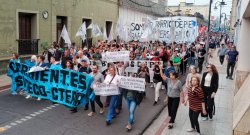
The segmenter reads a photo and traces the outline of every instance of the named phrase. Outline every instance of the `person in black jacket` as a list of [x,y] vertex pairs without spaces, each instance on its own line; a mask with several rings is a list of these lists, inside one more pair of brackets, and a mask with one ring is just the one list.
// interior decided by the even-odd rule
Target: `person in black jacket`
[[214,113],[215,109],[214,102],[214,98],[216,94],[218,88],[219,82],[219,76],[216,67],[212,64],[208,64],[206,68],[207,68],[207,72],[204,72],[202,78],[201,84],[201,88],[203,89],[205,97],[204,95],[204,97],[206,110],[208,114],[206,115],[202,114],[201,116],[204,118],[201,120],[208,120],[208,115],[211,121],[212,120]]

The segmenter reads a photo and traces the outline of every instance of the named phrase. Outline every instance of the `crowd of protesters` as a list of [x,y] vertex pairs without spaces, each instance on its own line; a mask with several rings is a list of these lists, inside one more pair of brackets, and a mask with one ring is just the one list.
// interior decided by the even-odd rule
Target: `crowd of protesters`
[[[94,83],[102,83],[118,85],[119,81],[119,76],[125,76],[126,62],[114,62],[108,64],[108,69],[102,72],[101,73],[97,64],[90,66],[90,60],[97,62],[102,60],[102,53],[108,51],[112,52],[117,51],[130,51],[130,60],[139,60],[162,61],[163,65],[159,64],[155,64],[153,71],[153,80],[151,83],[149,69],[145,63],[141,63],[137,73],[130,75],[134,77],[145,78],[145,81],[153,87],[155,91],[154,100],[151,104],[155,106],[159,103],[159,92],[162,87],[165,87],[166,98],[163,102],[167,102],[169,115],[171,118],[168,127],[170,129],[174,128],[175,119],[180,102],[186,105],[189,101],[189,115],[192,128],[187,130],[190,132],[196,131],[200,134],[200,129],[198,119],[200,113],[204,120],[212,120],[214,113],[214,98],[218,89],[219,77],[216,67],[212,64],[206,64],[207,71],[203,72],[204,63],[206,60],[206,55],[211,53],[206,49],[205,36],[199,36],[195,42],[190,45],[183,43],[175,43],[175,42],[168,44],[164,42],[157,41],[143,42],[133,41],[126,43],[121,42],[119,43],[114,40],[110,42],[99,40],[96,44],[89,47],[78,47],[73,43],[70,48],[60,46],[54,43],[40,55],[33,55],[30,60],[26,60],[25,63],[30,66],[37,66],[45,68],[51,68],[75,70],[82,73],[91,75],[94,79]],[[109,107],[106,118],[106,126],[110,125],[112,120],[122,111],[123,96],[129,113],[126,129],[130,131],[134,122],[134,116],[135,110],[139,103],[137,97],[138,91],[124,89],[120,88],[120,95],[107,96],[104,104],[100,96],[96,95],[94,101],[90,101],[91,111],[87,116],[93,116],[96,114],[95,103],[100,107],[99,113],[103,114],[105,110],[104,107]],[[222,65],[226,56],[228,61],[227,78],[232,79],[233,72],[238,53],[232,43],[222,42],[220,38],[212,36],[209,43],[209,49],[213,49],[219,46],[218,55]],[[12,55],[12,60],[20,62],[18,54],[14,53]],[[179,78],[180,75],[184,76],[187,75],[186,81],[182,82]],[[74,113],[78,112],[77,108],[71,108],[70,112]],[[84,110],[89,110],[89,104],[87,103],[84,108]],[[27,93],[26,98],[28,99],[32,97]],[[92,86],[89,90],[93,91]],[[144,95],[146,97],[146,89]],[[37,100],[41,100],[39,97]]]

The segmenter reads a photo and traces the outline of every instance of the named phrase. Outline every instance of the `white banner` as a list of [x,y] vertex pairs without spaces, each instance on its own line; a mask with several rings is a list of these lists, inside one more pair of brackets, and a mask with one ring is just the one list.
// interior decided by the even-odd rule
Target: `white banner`
[[146,63],[145,64],[149,69],[150,78],[150,82],[153,82],[153,77],[154,73],[153,69],[156,62],[157,63],[163,65],[163,62],[161,61],[152,61],[140,60],[137,60],[133,61],[129,61],[129,65],[128,66],[125,70],[126,77],[127,76],[128,76],[132,73],[137,73],[138,70],[142,62]]
[[142,22],[128,22],[129,24],[129,29],[128,33],[130,41],[131,40],[141,40],[140,36],[141,37],[145,32],[144,36],[142,37],[146,37],[145,35],[148,35],[145,30],[146,28],[150,28],[153,33],[149,37],[151,41],[153,39],[152,38],[156,40],[157,39],[161,41],[164,41],[168,43],[175,41],[175,42],[184,43],[184,42],[189,44],[195,41],[195,40],[198,35],[198,27],[196,17],[195,17],[194,17],[174,16],[176,17],[167,17],[159,18],[156,20],[148,20],[148,24],[146,24]]
[[144,78],[140,78],[128,77],[121,76],[120,79],[119,87],[124,88],[129,90],[144,91],[145,91],[145,80]]
[[145,30],[144,25],[143,23],[139,23],[131,22],[129,27],[129,31],[127,32],[129,32],[128,36],[129,34],[129,39],[132,40],[140,40],[144,30]]
[[99,71],[102,72],[107,69],[107,62],[106,61],[102,61],[98,60],[97,61],[91,60],[90,61],[89,67],[90,65],[91,69],[94,64],[97,65],[98,65]]
[[118,51],[116,52],[106,52],[102,53],[102,59],[103,61],[112,62],[128,61],[129,61],[129,56],[130,52],[128,51]]
[[107,96],[114,95],[118,95],[120,94],[118,86],[117,86],[113,84],[97,83],[93,85],[93,87],[95,95]]

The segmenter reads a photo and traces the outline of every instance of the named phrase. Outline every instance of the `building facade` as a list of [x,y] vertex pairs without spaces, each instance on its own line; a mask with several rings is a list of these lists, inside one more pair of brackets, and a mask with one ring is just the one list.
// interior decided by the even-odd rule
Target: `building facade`
[[[17,52],[22,55],[31,54],[36,54],[42,51],[41,44],[50,44],[54,41],[58,42],[62,42],[63,40],[59,38],[63,27],[65,25],[69,34],[69,36],[72,42],[76,42],[77,45],[81,45],[82,43],[79,37],[74,37],[81,24],[85,21],[88,27],[92,22],[98,25],[101,29],[108,28],[107,33],[109,34],[111,28],[115,28],[116,27],[111,25],[115,25],[118,17],[118,0],[20,0],[16,1],[12,0],[2,0],[0,3],[0,36],[0,58],[9,57],[11,52]],[[89,40],[92,40],[91,34],[91,30],[87,30],[87,36]]]
[[168,6],[168,7],[167,11],[170,12],[174,14],[176,14],[176,11],[181,14],[184,15],[190,14],[193,15],[197,12],[201,13],[204,17],[204,18],[208,18],[209,10],[209,5],[195,5],[192,3],[186,3],[185,1],[181,1],[179,5],[177,6]]
[[234,91],[233,116],[233,125],[234,135],[250,135],[250,97],[249,99],[250,91],[250,67],[249,56],[250,44],[249,46],[250,41],[249,37],[250,27],[250,1],[248,0],[237,0],[235,4],[236,4],[237,8],[235,9],[237,10],[236,15],[237,24],[235,28],[235,44],[239,53],[237,65],[236,70],[235,82],[234,87],[235,93]]

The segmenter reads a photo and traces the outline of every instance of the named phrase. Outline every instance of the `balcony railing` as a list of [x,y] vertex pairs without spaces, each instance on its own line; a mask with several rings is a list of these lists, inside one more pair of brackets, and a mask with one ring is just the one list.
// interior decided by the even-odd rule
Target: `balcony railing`
[[38,54],[38,43],[39,39],[20,39],[16,40],[18,41],[18,51],[19,55],[35,54]]

